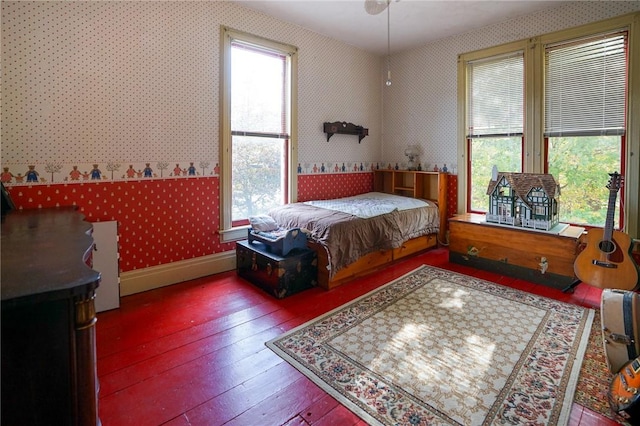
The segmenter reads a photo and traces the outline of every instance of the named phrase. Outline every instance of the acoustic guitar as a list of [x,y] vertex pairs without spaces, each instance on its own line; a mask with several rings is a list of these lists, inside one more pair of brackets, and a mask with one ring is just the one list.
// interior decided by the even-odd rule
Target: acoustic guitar
[[638,284],[638,271],[634,261],[630,254],[632,247],[631,237],[622,232],[613,230],[616,197],[622,182],[622,176],[616,172],[609,175],[611,176],[607,186],[609,190],[609,197],[607,214],[604,229],[595,228],[588,231],[586,238],[586,247],[576,258],[574,264],[574,271],[577,278],[584,283],[601,288],[611,288],[625,290],[634,290]]

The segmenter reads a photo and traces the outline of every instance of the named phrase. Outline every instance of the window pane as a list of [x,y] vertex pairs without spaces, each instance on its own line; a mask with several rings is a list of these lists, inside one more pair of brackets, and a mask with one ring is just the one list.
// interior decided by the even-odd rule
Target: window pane
[[231,136],[231,226],[247,225],[248,216],[265,213],[270,209],[286,202],[286,180],[287,168],[285,151],[289,140],[287,115],[288,77],[288,56],[280,52],[239,40],[234,40],[231,44],[231,98],[230,107]]
[[470,189],[470,211],[485,212],[488,210],[489,198],[487,194],[487,189],[491,179],[493,166],[496,165],[499,171],[504,172],[522,172],[522,137],[500,137],[498,138],[477,138],[469,139],[470,167],[471,186]]
[[[605,222],[609,197],[609,191],[606,187],[609,180],[609,174],[621,170],[621,136],[585,136],[583,137],[556,137],[548,138],[548,172],[554,176],[560,185],[561,193],[559,205],[560,221],[575,224],[586,224],[596,226],[604,226]],[[615,228],[619,227],[619,205],[620,198],[619,193],[616,199]]]
[[252,215],[265,213],[270,209],[284,203],[284,156],[285,140],[272,138],[233,136],[232,141],[233,148],[232,157],[232,221],[237,221],[245,219]]
[[586,40],[565,43],[547,47],[545,58],[545,135],[554,137],[565,136],[618,135],[624,134],[625,124],[626,61],[626,33],[617,33]]
[[510,136],[523,133],[524,81],[524,63],[522,51],[506,57],[493,58],[470,63],[468,67],[468,107],[467,136],[485,135],[487,136],[502,135]]
[[284,104],[285,89],[284,82],[286,59],[283,55],[232,45],[232,70],[231,89],[232,93],[231,112],[231,127],[233,131],[246,131],[276,133],[283,133],[285,122],[284,115],[285,111]]

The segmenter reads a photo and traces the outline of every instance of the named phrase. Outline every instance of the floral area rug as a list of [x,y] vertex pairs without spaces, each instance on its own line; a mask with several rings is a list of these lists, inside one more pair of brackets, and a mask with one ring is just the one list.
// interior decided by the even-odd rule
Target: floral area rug
[[606,357],[604,352],[600,311],[595,313],[587,349],[582,364],[574,400],[577,403],[607,417],[615,420],[619,420],[611,409],[608,400],[608,392],[612,377],[606,363]]
[[484,425],[496,424],[567,425],[578,377],[594,314],[593,310],[552,300],[434,267],[423,266],[398,279],[268,342],[267,346],[290,363],[368,423],[375,425]]

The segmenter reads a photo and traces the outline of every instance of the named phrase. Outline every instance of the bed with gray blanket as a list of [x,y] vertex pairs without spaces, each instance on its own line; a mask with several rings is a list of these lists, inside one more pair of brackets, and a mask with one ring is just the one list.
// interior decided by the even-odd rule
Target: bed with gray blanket
[[[270,211],[269,215],[283,228],[301,228],[307,230],[310,240],[323,248],[327,256],[318,253],[320,258],[327,257],[327,265],[319,265],[319,271],[324,267],[330,283],[340,271],[368,256],[383,253],[391,254],[409,241],[422,237],[433,236],[432,243],[437,244],[436,238],[440,225],[439,205],[433,201],[412,198],[379,192],[371,192],[355,196],[331,200],[324,200],[293,203],[281,206]],[[353,272],[359,272],[361,268],[355,268]]]

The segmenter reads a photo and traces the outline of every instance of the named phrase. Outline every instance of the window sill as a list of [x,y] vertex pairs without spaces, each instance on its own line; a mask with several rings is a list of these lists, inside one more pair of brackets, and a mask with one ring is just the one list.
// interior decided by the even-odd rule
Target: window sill
[[243,226],[235,227],[219,231],[221,238],[221,242],[225,243],[230,242],[246,239],[249,226]]

